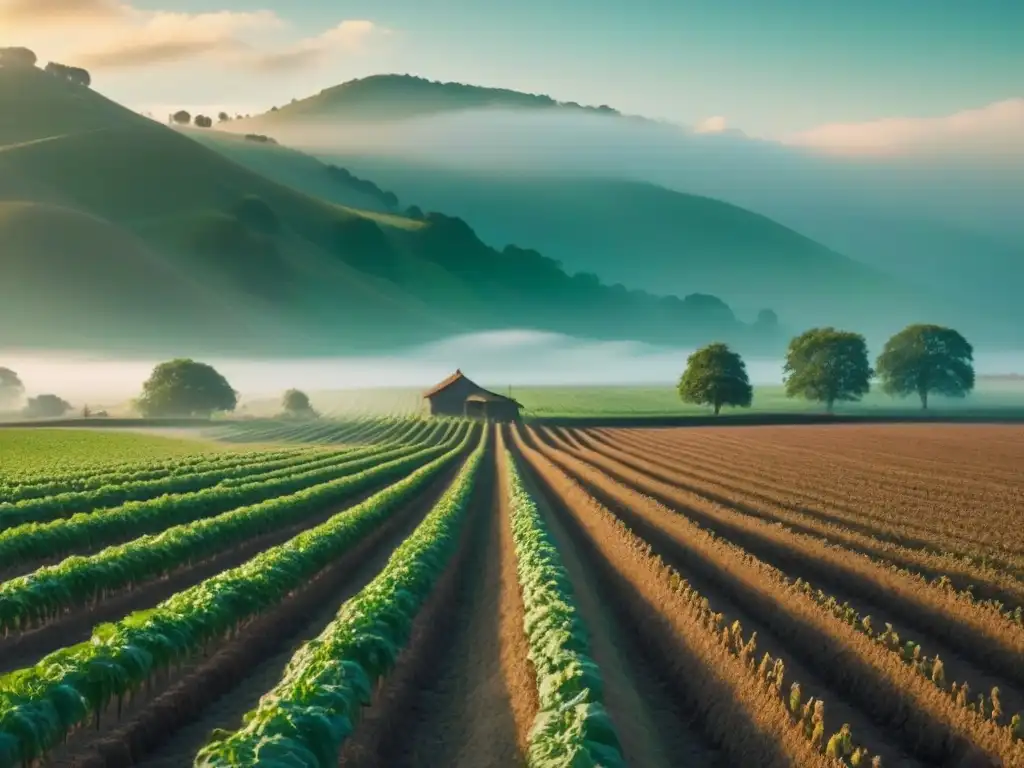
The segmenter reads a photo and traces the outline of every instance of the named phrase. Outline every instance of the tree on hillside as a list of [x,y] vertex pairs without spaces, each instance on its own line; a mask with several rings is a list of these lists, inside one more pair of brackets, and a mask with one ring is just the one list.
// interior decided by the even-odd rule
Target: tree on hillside
[[17,373],[10,369],[5,367],[0,367],[0,407],[8,407],[18,402],[24,393],[24,386]]
[[30,398],[23,412],[26,417],[35,419],[58,418],[64,415],[73,408],[68,402],[53,394],[44,394],[37,397]]
[[35,67],[38,60],[36,54],[30,49],[22,47],[6,47],[0,49],[0,67],[20,68],[27,69]]
[[876,363],[877,372],[882,381],[882,389],[888,394],[904,397],[915,394],[920,398],[923,409],[927,409],[929,393],[935,393],[952,397],[963,397],[974,388],[973,348],[961,334],[953,329],[936,325],[916,324],[906,328],[889,339]]
[[45,68],[45,71],[52,76],[62,79],[77,85],[81,85],[87,87],[91,85],[91,77],[88,71],[84,69],[65,65],[50,61]]
[[222,123],[230,121],[232,119],[228,113],[221,111],[218,115],[218,121]]
[[210,128],[213,124],[213,120],[209,116],[201,115],[196,115],[194,119],[194,123],[196,127],[205,128]]
[[189,112],[185,110],[179,110],[172,115],[173,122],[180,125],[188,125],[191,121],[191,116]]
[[792,339],[788,348],[784,369],[786,392],[788,397],[802,397],[806,399],[825,403],[827,410],[831,413],[837,401],[856,401],[870,391],[870,381],[873,374],[869,363],[865,338],[859,334],[826,327],[812,329]]
[[723,406],[749,407],[752,403],[753,391],[747,373],[744,361],[724,343],[713,343],[691,354],[687,361],[687,367],[678,384],[679,395],[684,402],[713,407],[716,416]]
[[224,377],[211,366],[188,359],[177,359],[157,365],[143,387],[143,393],[136,402],[137,409],[146,417],[208,417],[215,411],[231,412],[237,405],[237,394]]
[[309,397],[302,391],[295,389],[289,389],[284,394],[282,401],[282,405],[285,416],[295,418],[314,418],[318,415],[312,407]]

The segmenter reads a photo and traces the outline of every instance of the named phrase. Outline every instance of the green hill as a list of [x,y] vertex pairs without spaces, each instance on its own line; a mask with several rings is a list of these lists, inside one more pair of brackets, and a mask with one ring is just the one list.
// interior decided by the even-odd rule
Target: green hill
[[[451,112],[498,107],[525,110],[577,110],[586,108],[558,103],[548,97],[388,74],[352,81],[231,126],[227,129],[264,131],[301,149],[312,135],[318,143],[304,148],[395,193],[402,204],[443,211],[469,220],[487,243],[525,242],[565,265],[568,270],[594,273],[604,280],[650,291],[682,293],[696,291],[719,296],[743,316],[752,317],[761,307],[773,307],[793,326],[823,323],[855,324],[868,330],[873,324],[883,331],[916,316],[922,305],[912,292],[884,273],[836,252],[762,215],[721,201],[671,190],[658,185],[602,176],[600,167],[583,176],[559,175],[525,167],[514,172],[479,170],[441,160],[427,161],[428,151],[402,144],[401,131],[383,131],[346,151],[346,128],[374,121],[401,125],[402,120]],[[326,147],[324,130],[308,131],[317,126],[337,126],[337,147]],[[643,120],[624,116],[609,108],[595,109],[619,120]]]
[[[420,219],[370,212],[338,204],[308,185],[275,181],[174,130],[133,113],[90,90],[51,78],[39,70],[0,70],[0,204],[0,280],[18,301],[0,305],[0,322],[7,344],[58,347],[181,349],[274,354],[319,354],[375,350],[440,338],[453,333],[522,326],[599,338],[694,342],[717,336],[743,338],[745,332],[725,305],[711,297],[665,298],[603,285],[589,276],[571,277],[538,253],[509,246],[500,252],[487,247],[463,220],[435,213]],[[348,178],[342,185],[367,192]]]
[[328,120],[336,118],[355,121],[398,120],[455,111],[491,108],[510,109],[558,109],[609,115],[620,115],[618,111],[606,105],[594,107],[571,102],[559,102],[546,95],[524,93],[507,89],[481,87],[452,82],[432,81],[415,76],[387,74],[353,80],[323,90],[314,96],[294,101],[261,116],[260,124],[269,127],[290,122]]

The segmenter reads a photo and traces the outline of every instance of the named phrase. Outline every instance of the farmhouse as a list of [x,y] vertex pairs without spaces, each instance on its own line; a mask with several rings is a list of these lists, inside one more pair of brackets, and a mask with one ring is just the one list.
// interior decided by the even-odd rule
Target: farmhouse
[[459,369],[456,372],[431,389],[425,392],[423,396],[429,403],[430,414],[438,416],[460,416],[497,421],[516,421],[520,419],[521,404],[511,398],[484,389],[467,378]]

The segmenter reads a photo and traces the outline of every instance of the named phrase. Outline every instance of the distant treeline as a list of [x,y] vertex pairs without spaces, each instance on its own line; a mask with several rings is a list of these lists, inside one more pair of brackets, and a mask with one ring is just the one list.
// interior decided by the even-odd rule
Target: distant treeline
[[[7,47],[0,49],[0,67],[14,69],[18,68],[27,69],[36,67],[38,59],[34,51],[24,47]],[[87,70],[50,61],[43,70],[52,76],[74,84],[87,87],[91,85],[91,75]]]
[[400,201],[395,193],[383,190],[371,181],[357,177],[346,169],[333,165],[326,165],[327,170],[332,178],[378,200],[389,210],[397,210]]

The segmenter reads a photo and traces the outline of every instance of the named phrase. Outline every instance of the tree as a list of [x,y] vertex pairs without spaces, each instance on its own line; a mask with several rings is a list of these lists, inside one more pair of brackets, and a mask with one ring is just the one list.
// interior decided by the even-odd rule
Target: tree
[[12,405],[19,401],[24,391],[24,386],[17,373],[8,368],[0,367],[0,407]]
[[194,123],[196,127],[205,128],[210,128],[213,124],[213,120],[209,116],[201,115],[196,115],[194,119]]
[[973,348],[962,335],[953,329],[936,325],[916,324],[906,328],[889,339],[876,363],[877,372],[882,380],[882,389],[888,394],[904,397],[917,393],[923,409],[928,409],[928,395],[933,393],[962,398],[974,388]]
[[54,418],[60,418],[73,408],[69,403],[57,396],[52,394],[44,394],[34,398],[30,398],[23,412],[26,417],[35,419]]
[[678,384],[679,395],[684,402],[712,406],[716,416],[723,405],[749,407],[752,402],[753,391],[747,375],[745,364],[740,355],[732,351],[723,343],[713,343],[688,356],[687,367]]
[[218,115],[218,121],[222,123],[230,121],[232,117],[225,112],[221,111]]
[[302,391],[295,389],[289,389],[284,394],[282,401],[283,410],[285,415],[291,417],[298,417],[311,418],[317,415],[312,406],[309,397]]
[[0,49],[0,67],[18,68],[27,69],[35,67],[37,62],[37,57],[34,51],[30,49],[22,47],[6,47]]
[[52,76],[62,79],[77,85],[81,85],[87,87],[91,84],[91,77],[88,71],[84,69],[65,65],[50,61],[45,68],[45,71]]
[[801,397],[826,404],[829,413],[833,412],[834,404],[839,401],[857,401],[870,390],[870,381],[873,374],[868,359],[866,341],[862,335],[829,327],[812,329],[792,339],[788,348],[784,369],[786,393],[790,397]]
[[185,110],[179,110],[172,115],[172,120],[179,125],[188,125],[191,121],[191,116],[189,112]]
[[233,411],[237,405],[237,394],[223,376],[209,365],[188,359],[176,359],[157,365],[143,387],[143,393],[136,403],[139,410],[145,417],[192,416],[208,417],[215,411]]

